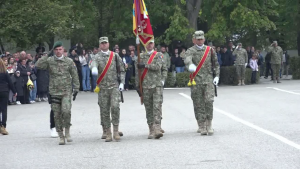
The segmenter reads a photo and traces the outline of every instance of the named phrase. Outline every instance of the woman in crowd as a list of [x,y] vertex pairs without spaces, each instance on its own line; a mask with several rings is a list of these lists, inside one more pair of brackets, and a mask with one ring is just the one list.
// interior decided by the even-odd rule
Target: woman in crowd
[[[49,99],[47,98],[49,83],[49,77],[48,70],[37,69],[36,72],[37,70],[37,81],[36,79],[37,85],[37,97],[36,101],[40,102],[41,101],[46,101]],[[42,57],[38,57],[36,61],[41,58]]]
[[125,90],[128,91],[129,87],[129,83],[132,73],[132,60],[131,56],[128,56],[126,50],[127,49],[122,49],[122,53],[121,57],[124,63],[126,71],[125,80]]
[[79,60],[82,68],[82,83],[83,91],[85,91],[86,92],[91,90],[90,87],[90,71],[88,63],[89,63],[90,59],[89,55],[85,53],[85,50],[82,50],[82,54],[79,56]]
[[[12,57],[11,56],[8,60],[8,64],[7,71],[12,81],[12,83],[15,83],[15,79],[14,74],[16,70],[16,68],[15,59]],[[9,100],[8,104],[11,105],[17,104],[16,103],[16,97],[13,96],[13,94],[12,90],[10,90],[9,95]]]
[[37,75],[37,71],[33,62],[29,62],[29,63],[31,70],[31,74],[30,76],[32,81],[34,85],[34,86],[30,91],[30,103],[35,103],[37,92],[37,86],[36,82],[37,78],[36,73]]
[[2,115],[1,117],[0,126],[0,130],[1,134],[6,135],[8,135],[8,133],[6,129],[7,113],[7,106],[8,102],[9,90],[13,90],[12,91],[15,97],[17,94],[10,77],[9,78],[9,74],[7,72],[6,67],[2,60],[0,58],[0,111]]
[[28,87],[27,89],[27,85],[28,79],[29,79],[32,72],[30,66],[25,63],[27,63],[27,59],[25,58],[21,58],[20,60],[20,64],[18,65],[17,70],[18,71],[20,72],[20,76],[22,77],[24,81],[24,85],[23,87],[24,91],[24,95],[22,99],[20,100],[22,104],[30,104],[29,99],[30,93]]

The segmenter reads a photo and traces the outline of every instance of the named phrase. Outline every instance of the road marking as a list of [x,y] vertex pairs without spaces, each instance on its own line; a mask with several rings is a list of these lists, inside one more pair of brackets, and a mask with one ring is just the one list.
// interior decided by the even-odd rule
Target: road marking
[[[215,111],[224,115],[228,117],[249,127],[261,132],[274,138],[280,141],[297,149],[300,150],[300,145],[288,139],[277,134],[262,128],[253,124],[249,122],[239,118],[235,116],[220,109],[214,107],[214,111]],[[192,100],[191,97],[183,93],[178,93],[182,96],[188,99]]]
[[300,93],[298,93],[290,91],[284,90],[277,88],[272,87],[268,87],[266,88],[273,89],[279,91],[280,91],[292,94],[299,95],[300,95]]

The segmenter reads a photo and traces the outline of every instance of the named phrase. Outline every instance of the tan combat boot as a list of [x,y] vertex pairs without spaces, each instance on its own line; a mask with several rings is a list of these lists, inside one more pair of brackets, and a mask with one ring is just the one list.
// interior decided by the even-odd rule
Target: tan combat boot
[[277,83],[281,83],[280,80],[280,78],[277,78]]
[[206,124],[207,130],[208,135],[213,135],[214,133],[214,129],[212,127],[212,120],[206,120]]
[[245,85],[244,80],[241,80],[241,85],[244,86]]
[[4,126],[1,126],[0,131],[1,129],[1,134],[6,135],[8,135],[9,134]]
[[103,131],[101,139],[106,139],[107,136],[106,131],[106,130],[102,124],[102,127]]
[[200,128],[200,134],[203,135],[207,135],[206,122],[205,121],[203,122],[199,122],[200,126],[199,130]]
[[149,124],[148,126],[149,128],[149,132],[148,139],[153,139],[154,137],[154,129],[153,124]]
[[60,138],[59,143],[59,145],[65,145],[65,137],[63,133],[64,132],[58,132],[59,138]]
[[238,82],[238,86],[241,86],[241,80],[238,80],[239,84]]
[[161,129],[161,128],[159,124],[155,124],[154,127],[154,138],[156,139],[160,139],[158,138],[163,137],[163,134],[160,129]]
[[65,136],[67,140],[67,142],[72,142],[73,141],[70,135],[70,126],[69,128],[65,128]]
[[106,133],[107,135],[105,141],[106,142],[111,142],[112,140],[112,138],[111,127],[110,127],[106,129]]
[[119,126],[117,125],[113,125],[113,136],[114,140],[119,141],[120,139],[119,131],[118,130]]

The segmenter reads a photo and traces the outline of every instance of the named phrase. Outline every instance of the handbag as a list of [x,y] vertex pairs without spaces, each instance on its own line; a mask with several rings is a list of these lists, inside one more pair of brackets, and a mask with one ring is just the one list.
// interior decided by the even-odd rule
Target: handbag
[[38,78],[37,77],[35,74],[31,74],[30,77],[31,80],[34,81]]

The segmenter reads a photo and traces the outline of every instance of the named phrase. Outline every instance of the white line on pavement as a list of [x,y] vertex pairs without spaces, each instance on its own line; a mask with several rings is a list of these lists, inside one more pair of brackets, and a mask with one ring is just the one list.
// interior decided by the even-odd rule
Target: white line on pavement
[[[239,118],[231,114],[217,108],[214,108],[215,111],[224,115],[230,118],[247,126],[261,132],[270,136],[280,141],[297,149],[300,150],[300,145],[277,134],[262,128],[253,124],[249,122]],[[191,100],[191,97],[183,93],[178,93],[181,95],[186,98]]]
[[298,95],[300,95],[300,93],[298,93],[290,91],[284,90],[277,88],[272,87],[268,87],[266,88],[273,89],[279,91],[288,93]]

